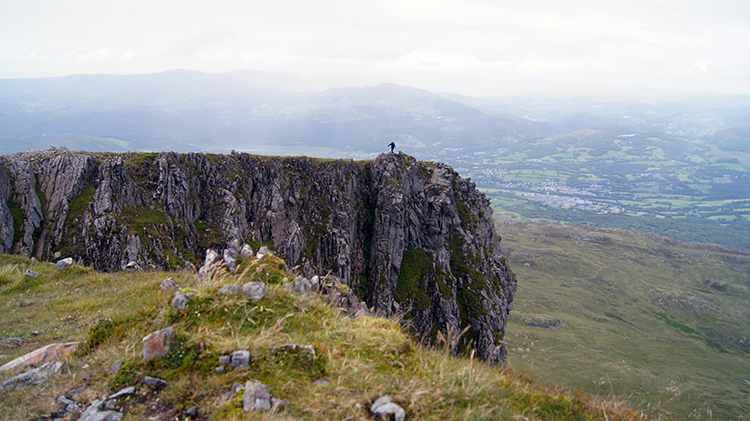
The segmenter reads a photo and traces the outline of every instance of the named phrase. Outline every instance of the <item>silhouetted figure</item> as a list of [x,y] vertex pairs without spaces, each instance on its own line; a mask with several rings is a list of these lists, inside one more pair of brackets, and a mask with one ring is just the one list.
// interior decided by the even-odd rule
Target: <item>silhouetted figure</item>
[[391,142],[388,146],[390,147],[391,151],[391,153],[393,153],[396,146],[394,142]]

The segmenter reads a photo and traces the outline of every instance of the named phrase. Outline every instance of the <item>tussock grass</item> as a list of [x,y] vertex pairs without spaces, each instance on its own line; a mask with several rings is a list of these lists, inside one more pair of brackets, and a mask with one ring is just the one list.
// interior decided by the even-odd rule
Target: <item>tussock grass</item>
[[[69,371],[40,387],[4,393],[0,402],[3,419],[20,420],[51,413],[55,398],[89,377],[87,395],[75,397],[86,402],[137,383],[145,375],[166,379],[170,384],[158,395],[161,412],[175,417],[194,404],[206,419],[236,420],[257,419],[370,419],[369,406],[386,393],[407,411],[407,419],[631,420],[642,419],[642,415],[628,409],[624,403],[589,397],[580,393],[536,386],[527,376],[477,360],[471,352],[460,358],[450,352],[464,332],[446,332],[433,349],[415,344],[399,318],[349,317],[317,296],[296,296],[284,287],[284,280],[294,276],[282,270],[283,261],[269,257],[243,262],[233,274],[220,267],[200,285],[194,275],[158,273],[128,274],[101,274],[84,269],[58,275],[48,264],[37,288],[23,292],[17,291],[7,294],[11,301],[22,299],[36,307],[37,312],[0,312],[3,327],[13,326],[14,332],[25,332],[44,324],[55,334],[43,334],[32,344],[1,351],[17,356],[49,342],[83,340],[80,350],[68,361]],[[270,387],[273,396],[291,403],[287,409],[277,413],[244,413],[239,396],[222,404],[220,398],[235,382],[244,383],[249,380],[259,381]],[[141,337],[169,325],[179,333],[167,356],[144,365],[141,358]],[[268,281],[268,297],[257,302],[240,295],[216,296],[216,292],[224,285],[239,284],[253,280]],[[174,291],[160,291],[159,282],[172,275],[183,290],[197,292],[184,311],[176,311],[170,306]],[[230,370],[217,375],[218,358],[240,348],[250,351],[251,362],[248,370]],[[145,419],[154,416],[152,401],[131,403],[123,420]],[[283,344],[312,345],[315,352],[293,350],[271,351]],[[117,375],[107,377],[105,373],[115,360],[125,361]],[[0,267],[14,263],[0,255]],[[9,270],[15,278],[23,266]],[[0,373],[0,381],[11,376],[7,373]],[[73,313],[74,322],[65,321]],[[8,285],[21,282],[14,278]]]

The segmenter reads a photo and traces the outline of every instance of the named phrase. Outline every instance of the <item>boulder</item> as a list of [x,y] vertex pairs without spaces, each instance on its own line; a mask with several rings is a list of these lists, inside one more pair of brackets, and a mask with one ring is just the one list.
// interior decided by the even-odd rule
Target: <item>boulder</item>
[[[2,344],[16,347],[20,346],[24,343],[24,339],[22,338],[14,337],[11,337],[0,340],[0,344]],[[16,303],[16,306],[21,307],[20,303]]]
[[249,365],[250,359],[250,355],[249,351],[245,350],[239,350],[232,352],[231,359],[231,363],[232,369],[236,370],[247,369]]
[[122,413],[115,411],[104,409],[105,399],[96,399],[80,416],[78,421],[117,421],[121,419],[123,415]]
[[64,368],[66,365],[59,361],[47,362],[38,368],[27,371],[17,376],[11,378],[3,382],[0,386],[0,390],[5,391],[13,390],[40,384],[44,382]]
[[243,285],[242,290],[242,294],[249,296],[252,300],[258,301],[262,299],[266,296],[267,290],[266,284],[262,282],[249,282]]
[[21,369],[27,366],[32,365],[39,366],[46,363],[56,361],[60,361],[67,358],[78,346],[79,342],[72,342],[68,343],[56,343],[50,344],[24,355],[9,362],[0,367],[0,371],[13,370]]
[[107,371],[106,374],[107,376],[112,375],[118,373],[123,364],[123,360],[116,360],[110,367]]
[[310,279],[310,282],[313,290],[316,291],[320,290],[321,284],[320,278],[317,274]]
[[56,400],[57,403],[64,407],[64,412],[67,413],[79,410],[80,408],[78,403],[68,398],[64,395],[60,395]]
[[380,398],[373,403],[370,409],[370,412],[382,419],[389,419],[389,415],[393,415],[394,421],[403,421],[405,418],[405,412],[403,408],[393,402],[391,397],[386,395]]
[[174,328],[170,327],[151,333],[142,339],[143,351],[142,353],[143,357],[143,362],[146,363],[155,359],[160,358],[167,354],[169,350],[169,346],[171,342],[175,337],[176,333]]
[[142,269],[138,263],[134,261],[130,261],[130,262],[126,264],[122,269],[128,272],[141,271]]
[[229,285],[223,287],[218,291],[217,295],[233,295],[239,293],[242,288],[240,285]]
[[190,300],[196,296],[196,293],[192,292],[187,293],[177,293],[172,301],[172,305],[175,311],[180,311],[185,310]]
[[107,400],[114,400],[122,398],[122,397],[134,394],[136,390],[135,386],[130,386],[124,388],[117,392],[107,397]]
[[308,295],[312,293],[312,286],[310,282],[307,278],[302,277],[295,279],[293,288],[293,292],[298,295]]
[[207,249],[206,254],[204,262],[204,266],[209,267],[221,261],[221,257],[218,252],[212,249]]
[[241,258],[245,259],[252,258],[254,254],[253,248],[248,245],[249,244],[244,244],[241,249],[239,254]]
[[224,250],[223,255],[224,262],[225,262],[229,271],[234,271],[237,267],[237,262],[239,254],[237,250],[233,248],[229,248]]
[[170,277],[163,280],[160,285],[160,289],[162,290],[175,289],[179,289],[179,285],[175,282],[173,277]]
[[270,389],[266,386],[260,383],[249,381],[245,385],[243,397],[243,410],[248,411],[261,409],[262,410],[271,410],[271,402]]
[[157,378],[148,376],[145,376],[141,381],[145,384],[149,386],[154,389],[162,389],[168,386],[168,382],[162,379]]
[[58,261],[57,260],[56,266],[58,271],[59,271],[73,265],[73,259],[69,257],[69,258],[62,259]]

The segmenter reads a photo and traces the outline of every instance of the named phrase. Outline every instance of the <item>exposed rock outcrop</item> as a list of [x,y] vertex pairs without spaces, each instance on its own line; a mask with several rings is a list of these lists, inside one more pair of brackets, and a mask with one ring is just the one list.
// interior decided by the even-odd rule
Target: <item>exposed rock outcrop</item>
[[[275,253],[305,276],[330,272],[379,315],[404,312],[414,320],[416,334],[432,338],[439,332],[461,332],[465,326],[471,327],[458,342],[458,349],[472,343],[479,355],[495,363],[506,360],[502,340],[516,282],[504,258],[500,256],[500,239],[494,231],[489,201],[474,185],[445,164],[418,162],[405,154],[383,154],[371,162],[344,160],[324,161],[307,158],[259,157],[245,154],[219,155],[162,153],[158,154],[90,154],[65,152],[0,158],[0,252],[11,251],[50,260],[57,254],[111,272],[132,263],[145,270],[156,268],[178,270],[190,263],[199,265],[208,250],[231,271],[240,259],[262,244],[272,245]],[[23,221],[14,221],[12,215],[22,215]],[[203,274],[213,266],[204,264]]]

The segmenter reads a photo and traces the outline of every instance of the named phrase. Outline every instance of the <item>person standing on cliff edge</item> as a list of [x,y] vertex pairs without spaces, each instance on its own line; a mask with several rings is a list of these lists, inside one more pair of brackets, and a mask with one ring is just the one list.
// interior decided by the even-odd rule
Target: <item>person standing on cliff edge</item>
[[393,153],[396,146],[394,142],[391,142],[388,146],[390,147],[391,151],[391,153]]

